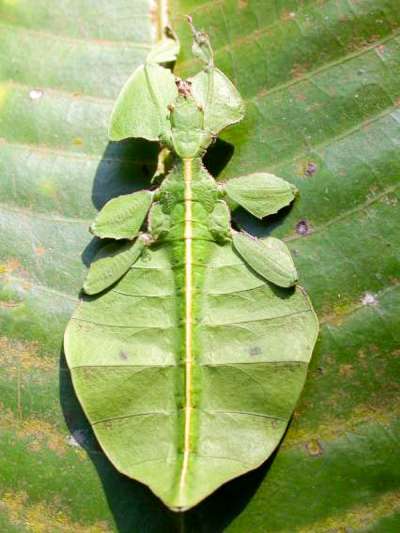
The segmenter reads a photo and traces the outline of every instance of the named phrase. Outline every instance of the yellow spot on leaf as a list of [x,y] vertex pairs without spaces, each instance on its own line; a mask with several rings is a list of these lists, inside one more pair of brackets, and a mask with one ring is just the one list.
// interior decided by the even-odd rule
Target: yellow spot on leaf
[[4,106],[6,102],[8,93],[9,91],[9,87],[5,84],[0,84],[0,108],[1,110]]
[[297,531],[299,533],[320,533],[358,530],[367,528],[387,516],[393,515],[399,512],[400,508],[400,491],[387,492],[382,496],[371,501],[367,504],[354,507],[341,515],[337,515],[323,519],[319,522],[308,525],[308,527]]
[[352,365],[350,364],[343,364],[345,365],[340,365],[339,370],[340,375],[344,377],[351,377],[354,371],[354,369]]
[[0,274],[3,273],[11,273],[17,270],[21,267],[21,263],[16,259],[12,258],[1,264],[0,265]]
[[322,448],[318,440],[317,439],[313,439],[306,444],[306,448],[310,456],[318,456],[322,454]]
[[300,446],[305,446],[308,451],[308,444],[313,441],[324,442],[334,441],[349,432],[353,432],[357,429],[364,425],[371,424],[384,426],[388,426],[392,424],[400,414],[400,406],[392,403],[388,405],[384,404],[380,406],[367,404],[358,406],[352,411],[351,415],[344,418],[338,418],[326,417],[316,428],[302,428],[292,425],[281,449],[288,449]]
[[57,188],[54,182],[49,180],[44,180],[39,184],[39,188],[42,193],[49,197],[54,198],[57,196]]
[[18,367],[22,371],[28,371],[33,369],[37,369],[43,371],[56,371],[57,363],[55,359],[43,356],[40,355],[39,346],[38,342],[30,342],[14,341],[4,336],[0,338],[0,352],[1,368],[7,371],[8,375],[16,375]]
[[24,440],[28,449],[33,452],[38,452],[46,448],[52,451],[58,455],[62,455],[66,452],[71,449],[68,445],[66,439],[67,435],[62,433],[53,425],[46,421],[37,418],[31,417],[23,419],[16,417],[10,409],[6,409],[0,402],[0,427],[2,431],[9,431],[14,432],[18,438]]
[[90,525],[84,525],[80,523],[72,521],[65,511],[65,503],[56,498],[50,501],[31,502],[27,493],[23,491],[4,491],[0,498],[0,504],[6,513],[9,521],[18,528],[26,529],[34,533],[52,533],[56,531],[62,533],[68,533],[73,531],[77,531],[81,533],[105,533],[110,531],[110,526],[104,522],[96,522]]

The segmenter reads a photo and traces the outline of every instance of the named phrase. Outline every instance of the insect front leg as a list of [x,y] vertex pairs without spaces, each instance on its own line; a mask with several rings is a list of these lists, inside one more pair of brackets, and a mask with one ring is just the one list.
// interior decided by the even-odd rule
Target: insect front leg
[[157,241],[164,238],[168,233],[171,225],[170,218],[169,214],[165,213],[162,206],[160,202],[155,202],[152,206],[149,213],[148,223],[148,227],[149,233],[154,241]]
[[216,241],[220,243],[224,243],[231,238],[231,225],[230,227],[231,220],[230,211],[228,206],[225,201],[219,200],[216,204],[210,216],[209,221],[209,227],[212,234]]

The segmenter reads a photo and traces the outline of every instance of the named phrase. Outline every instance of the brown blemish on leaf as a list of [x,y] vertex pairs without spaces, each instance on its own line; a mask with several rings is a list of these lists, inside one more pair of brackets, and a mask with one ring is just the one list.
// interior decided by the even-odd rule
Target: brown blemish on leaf
[[6,273],[6,274],[14,272],[21,268],[21,264],[18,260],[14,258],[10,258],[4,263],[0,265],[0,273]]
[[393,400],[389,400],[381,405],[363,404],[356,406],[350,415],[340,418],[333,418],[328,416],[315,428],[302,428],[292,425],[281,449],[288,449],[296,447],[306,447],[308,443],[314,440],[321,442],[331,442],[341,437],[350,432],[354,432],[363,426],[368,424],[379,425],[386,427],[396,421],[400,413],[400,405],[393,404]]
[[31,417],[23,419],[16,417],[10,409],[6,409],[0,402],[0,429],[3,431],[12,431],[16,433],[17,437],[26,441],[27,448],[33,452],[39,452],[45,447],[60,456],[64,454],[68,449],[66,438],[58,429],[48,422],[37,418]]
[[0,338],[0,362],[1,368],[5,369],[8,374],[12,376],[16,376],[18,368],[22,371],[28,371],[33,369],[37,369],[43,371],[55,371],[56,367],[56,361],[52,358],[39,355],[39,343],[35,342],[30,342],[14,341],[4,336]]
[[303,219],[296,224],[296,232],[297,234],[305,236],[310,234],[311,232],[312,234],[312,229],[310,224],[307,220]]
[[27,448],[34,452],[38,452],[45,446],[58,455],[63,455],[67,450],[65,436],[58,432],[53,425],[45,421],[33,418],[29,418],[21,421],[18,425],[17,436],[29,441]]
[[382,496],[372,499],[366,504],[356,506],[340,515],[336,514],[332,517],[325,518],[320,521],[309,524],[306,528],[298,530],[298,533],[310,533],[311,530],[314,533],[339,532],[356,531],[368,529],[381,519],[387,516],[394,516],[400,509],[400,491],[393,491],[383,494]]
[[340,301],[329,310],[326,309],[320,319],[320,323],[323,324],[327,323],[334,326],[340,326],[345,318],[350,315],[355,311],[361,307],[359,302],[344,301]]
[[305,446],[308,453],[312,456],[318,456],[322,455],[323,451],[322,447],[318,439],[313,439],[308,442],[307,442]]
[[354,371],[354,369],[352,365],[350,364],[343,364],[345,365],[340,365],[339,370],[339,374],[344,377],[350,377],[353,375]]
[[83,524],[71,521],[71,519],[65,512],[65,503],[53,498],[52,501],[30,502],[28,494],[23,491],[4,491],[0,498],[0,505],[4,510],[9,521],[18,528],[26,528],[34,533],[53,533],[56,531],[62,533],[69,533],[76,530],[80,533],[106,533],[110,531],[109,525],[104,522],[96,522],[88,526]]
[[316,172],[318,168],[315,162],[310,161],[309,163],[308,161],[304,174],[308,177],[312,177]]
[[46,252],[47,250],[43,247],[38,247],[34,248],[34,253],[38,256],[43,256]]
[[298,79],[304,77],[307,72],[308,72],[310,68],[310,64],[301,64],[295,63],[297,64],[294,64],[291,70],[291,77],[294,79]]
[[282,21],[286,22],[292,20],[296,17],[296,13],[293,11],[284,10],[282,13],[281,18]]
[[262,98],[268,95],[268,91],[269,92],[267,88],[263,87],[257,94],[257,98]]
[[295,95],[295,99],[298,101],[299,101],[303,102],[306,101],[307,96],[303,94],[305,93],[298,93]]

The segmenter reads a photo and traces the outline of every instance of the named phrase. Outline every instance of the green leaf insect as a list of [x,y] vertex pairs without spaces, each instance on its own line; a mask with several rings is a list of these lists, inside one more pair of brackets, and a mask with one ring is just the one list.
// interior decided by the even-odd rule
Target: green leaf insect
[[241,120],[244,115],[243,101],[231,81],[214,65],[213,53],[207,35],[193,28],[193,53],[203,62],[203,70],[187,81],[178,78],[162,64],[174,60],[180,45],[170,36],[151,52],[145,64],[137,68],[123,88],[112,113],[109,135],[113,141],[134,137],[156,140],[173,154],[173,166],[156,190],[138,192],[113,199],[103,207],[90,229],[96,236],[113,240],[104,247],[92,263],[84,287],[85,294],[65,332],[65,352],[77,395],[106,455],[120,472],[147,485],[169,508],[181,512],[194,506],[224,483],[261,465],[279,445],[302,389],[318,330],[318,321],[305,291],[297,285],[297,272],[286,244],[272,237],[261,241],[232,228],[230,212],[239,205],[261,219],[294,201],[296,188],[282,179],[262,171],[217,185],[202,163],[202,156],[221,130]]

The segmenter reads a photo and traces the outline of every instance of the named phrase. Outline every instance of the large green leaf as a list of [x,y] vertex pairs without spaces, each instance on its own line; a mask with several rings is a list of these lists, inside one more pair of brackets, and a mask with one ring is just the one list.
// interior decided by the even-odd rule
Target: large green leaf
[[[300,276],[324,325],[302,402],[275,460],[253,474],[233,482],[185,518],[186,531],[322,531],[346,528],[396,532],[400,527],[398,498],[400,471],[397,451],[399,398],[398,317],[398,197],[400,114],[395,104],[400,96],[399,39],[400,14],[397,0],[327,0],[323,2],[287,0],[229,1],[173,0],[172,9],[174,28],[183,36],[184,58],[177,70],[192,74],[197,70],[188,52],[189,34],[180,15],[192,12],[196,23],[209,32],[216,51],[216,65],[233,79],[247,102],[246,121],[223,134],[226,144],[218,142],[208,160],[215,171],[234,149],[234,155],[222,175],[223,179],[261,171],[283,176],[298,186],[300,194],[289,214],[252,227],[240,212],[236,218],[249,230],[264,236],[275,222],[273,236],[288,238]],[[148,2],[70,0],[61,2],[23,0],[0,2],[2,21],[0,144],[1,240],[2,279],[0,312],[1,326],[1,500],[0,529],[6,531],[58,530],[101,531],[173,531],[179,527],[145,488],[117,474],[97,447],[74,398],[64,364],[57,368],[62,335],[86,272],[79,257],[90,238],[87,228],[98,208],[111,198],[142,187],[153,171],[155,150],[149,143],[108,144],[106,138],[109,113],[120,88],[147,53],[152,34]],[[97,247],[94,242],[83,255],[87,262]],[[66,421],[73,437],[69,436],[60,407],[59,392]]]

